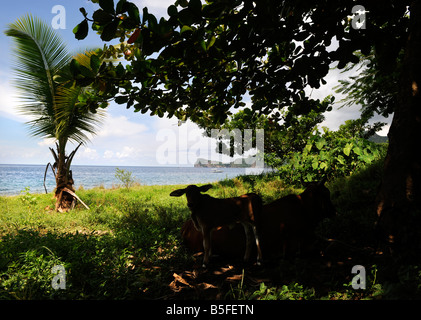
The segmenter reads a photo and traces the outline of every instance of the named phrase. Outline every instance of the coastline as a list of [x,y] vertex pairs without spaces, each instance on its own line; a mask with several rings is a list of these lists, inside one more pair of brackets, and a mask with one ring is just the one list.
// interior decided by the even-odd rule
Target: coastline
[[[212,168],[178,167],[166,167],[123,166],[117,167],[133,173],[133,181],[142,185],[170,185],[199,184],[213,182],[233,178],[237,176],[247,174],[247,168],[225,168],[220,172],[212,172]],[[45,165],[10,165],[0,164],[0,196],[9,196],[18,195],[29,186],[31,194],[45,193],[43,184],[45,169]],[[118,180],[115,176],[117,166],[91,166],[73,165],[74,189],[90,189],[98,187],[100,188],[111,189],[119,184]],[[51,171],[48,169],[46,179],[46,187],[50,194],[55,187],[55,179]]]

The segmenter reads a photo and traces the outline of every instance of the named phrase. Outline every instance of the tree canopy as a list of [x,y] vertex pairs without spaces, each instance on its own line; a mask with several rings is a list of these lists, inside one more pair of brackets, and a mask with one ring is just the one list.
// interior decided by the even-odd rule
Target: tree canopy
[[124,0],[120,0],[115,6],[113,0],[102,0],[90,19],[85,9],[80,9],[86,19],[74,29],[77,39],[82,39],[88,34],[88,21],[92,21],[92,28],[100,33],[103,40],[120,39],[122,45],[106,47],[102,54],[124,56],[130,64],[102,65],[99,74],[80,76],[96,87],[100,93],[99,97],[91,97],[91,103],[96,106],[101,99],[111,99],[143,113],[149,112],[153,115],[186,118],[205,126],[223,123],[232,108],[245,107],[244,96],[248,92],[252,101],[251,109],[283,121],[288,124],[294,115],[306,114],[312,110],[319,111],[330,110],[331,104],[307,97],[304,88],[319,88],[328,72],[331,64],[336,62],[341,69],[349,63],[360,62],[357,52],[367,55],[374,49],[383,69],[389,69],[396,65],[397,57],[406,40],[408,23],[406,2],[384,1],[365,1],[361,3],[368,12],[365,29],[357,29],[352,27],[354,1],[348,0],[315,3],[311,1],[207,1],[203,5],[200,0],[178,1],[168,8],[169,19],[158,19],[144,7],[142,14],[134,4]]

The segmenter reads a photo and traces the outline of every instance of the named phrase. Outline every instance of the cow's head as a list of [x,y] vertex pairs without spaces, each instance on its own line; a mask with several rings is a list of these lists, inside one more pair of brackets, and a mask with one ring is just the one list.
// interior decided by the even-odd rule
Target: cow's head
[[213,186],[210,184],[208,184],[203,186],[199,187],[195,185],[190,185],[183,189],[177,189],[170,193],[170,196],[180,197],[184,194],[186,194],[188,208],[192,209],[198,205],[200,204],[201,198],[201,192],[205,192],[209,190]]

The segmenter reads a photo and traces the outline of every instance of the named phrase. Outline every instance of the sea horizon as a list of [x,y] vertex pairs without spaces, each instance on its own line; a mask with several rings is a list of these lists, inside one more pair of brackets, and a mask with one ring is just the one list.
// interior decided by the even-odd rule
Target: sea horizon
[[[173,165],[106,165],[100,164],[96,165],[92,164],[72,164],[71,167],[100,167],[117,167],[121,168],[126,167],[161,167],[176,168],[183,167],[188,168],[192,168],[195,166],[193,165],[177,165],[179,166]],[[0,163],[0,166],[42,166],[46,167],[48,165],[44,164],[26,164],[6,163]]]
[[[245,168],[219,168],[217,172],[210,167],[178,166],[139,166],[117,165],[72,165],[72,171],[75,189],[81,188],[90,189],[97,187],[112,188],[122,183],[115,176],[115,169],[118,168],[132,172],[133,180],[142,185],[175,185],[194,184],[213,183],[221,180],[233,178],[240,175],[244,175],[248,174]],[[32,164],[0,164],[0,196],[11,196],[18,195],[28,187],[30,193],[45,193],[44,184],[44,176],[46,165]],[[45,184],[48,192],[52,192],[55,187],[55,180],[51,168],[48,167]]]

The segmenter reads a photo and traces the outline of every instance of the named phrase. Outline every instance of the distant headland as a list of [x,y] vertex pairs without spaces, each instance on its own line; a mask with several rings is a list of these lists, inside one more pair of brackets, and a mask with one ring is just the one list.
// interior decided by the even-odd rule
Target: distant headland
[[194,165],[194,167],[200,168],[198,167],[219,168],[255,168],[256,166],[256,162],[255,157],[251,157],[249,158],[245,158],[237,159],[234,161],[227,163],[219,161],[215,161],[201,158],[198,158]]

